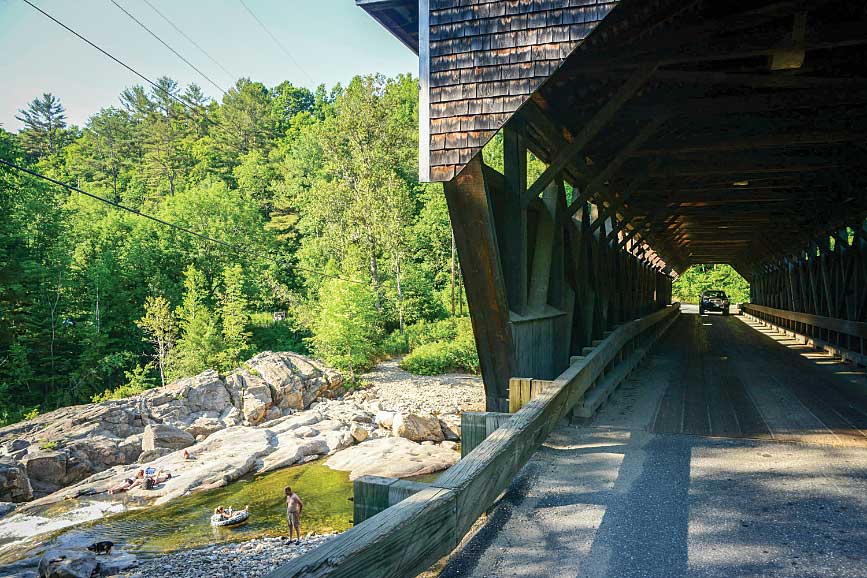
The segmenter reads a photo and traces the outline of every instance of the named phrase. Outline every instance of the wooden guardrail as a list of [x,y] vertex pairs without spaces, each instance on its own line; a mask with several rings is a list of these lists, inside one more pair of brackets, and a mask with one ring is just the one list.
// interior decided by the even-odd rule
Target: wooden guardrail
[[826,351],[845,360],[867,366],[867,356],[864,351],[867,334],[867,323],[853,321],[779,309],[753,304],[741,304],[741,310],[745,315],[774,328],[813,347]]
[[432,484],[348,530],[333,540],[271,572],[267,578],[327,577],[332,578],[405,578],[414,576],[454,549],[479,517],[490,508],[560,420],[568,415],[609,364],[619,356],[623,347],[650,330],[654,338],[679,314],[679,303],[641,318],[621,325],[584,356],[546,386],[541,393],[503,423],[473,450]]

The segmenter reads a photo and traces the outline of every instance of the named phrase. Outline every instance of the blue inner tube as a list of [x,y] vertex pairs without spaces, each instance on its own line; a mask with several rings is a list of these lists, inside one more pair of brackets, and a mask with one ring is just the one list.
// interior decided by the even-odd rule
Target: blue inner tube
[[230,518],[224,518],[218,514],[211,517],[211,525],[215,527],[221,527],[238,525],[246,521],[249,516],[249,510],[241,510],[233,513]]

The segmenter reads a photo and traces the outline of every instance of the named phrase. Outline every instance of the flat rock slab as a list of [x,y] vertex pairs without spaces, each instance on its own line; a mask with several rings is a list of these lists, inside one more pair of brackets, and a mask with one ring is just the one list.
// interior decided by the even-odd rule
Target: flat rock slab
[[325,463],[334,470],[350,471],[350,479],[353,480],[365,475],[373,475],[385,477],[404,478],[429,474],[449,468],[459,460],[459,454],[453,450],[436,445],[422,445],[404,438],[392,437],[370,440],[335,454]]

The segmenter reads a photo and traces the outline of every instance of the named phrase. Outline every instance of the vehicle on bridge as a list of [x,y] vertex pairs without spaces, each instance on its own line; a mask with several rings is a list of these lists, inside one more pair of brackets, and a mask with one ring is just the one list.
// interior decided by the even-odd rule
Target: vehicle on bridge
[[702,315],[709,311],[718,311],[725,315],[729,315],[730,301],[725,292],[718,290],[706,290],[701,293],[699,304],[699,314]]

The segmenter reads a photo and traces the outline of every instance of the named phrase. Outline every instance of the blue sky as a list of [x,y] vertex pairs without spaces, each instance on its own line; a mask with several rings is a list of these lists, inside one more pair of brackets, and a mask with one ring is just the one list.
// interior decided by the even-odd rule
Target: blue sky
[[[417,73],[417,57],[350,0],[244,0],[299,63],[306,74],[288,59],[245,10],[239,0],[149,0],[156,7],[231,72],[273,86],[284,80],[311,88],[322,83],[329,87],[350,80],[354,75],[378,72],[391,76],[403,72]],[[0,0],[0,127],[18,131],[17,111],[42,92],[52,92],[63,101],[69,122],[82,125],[88,116],[101,108],[118,104],[118,95],[123,88],[144,82],[30,7],[21,0]],[[108,0],[31,0],[32,2],[151,79],[167,74],[184,85],[195,82],[212,98],[220,97],[220,92],[139,27]],[[224,89],[235,81],[180,35],[142,0],[115,0]]]

